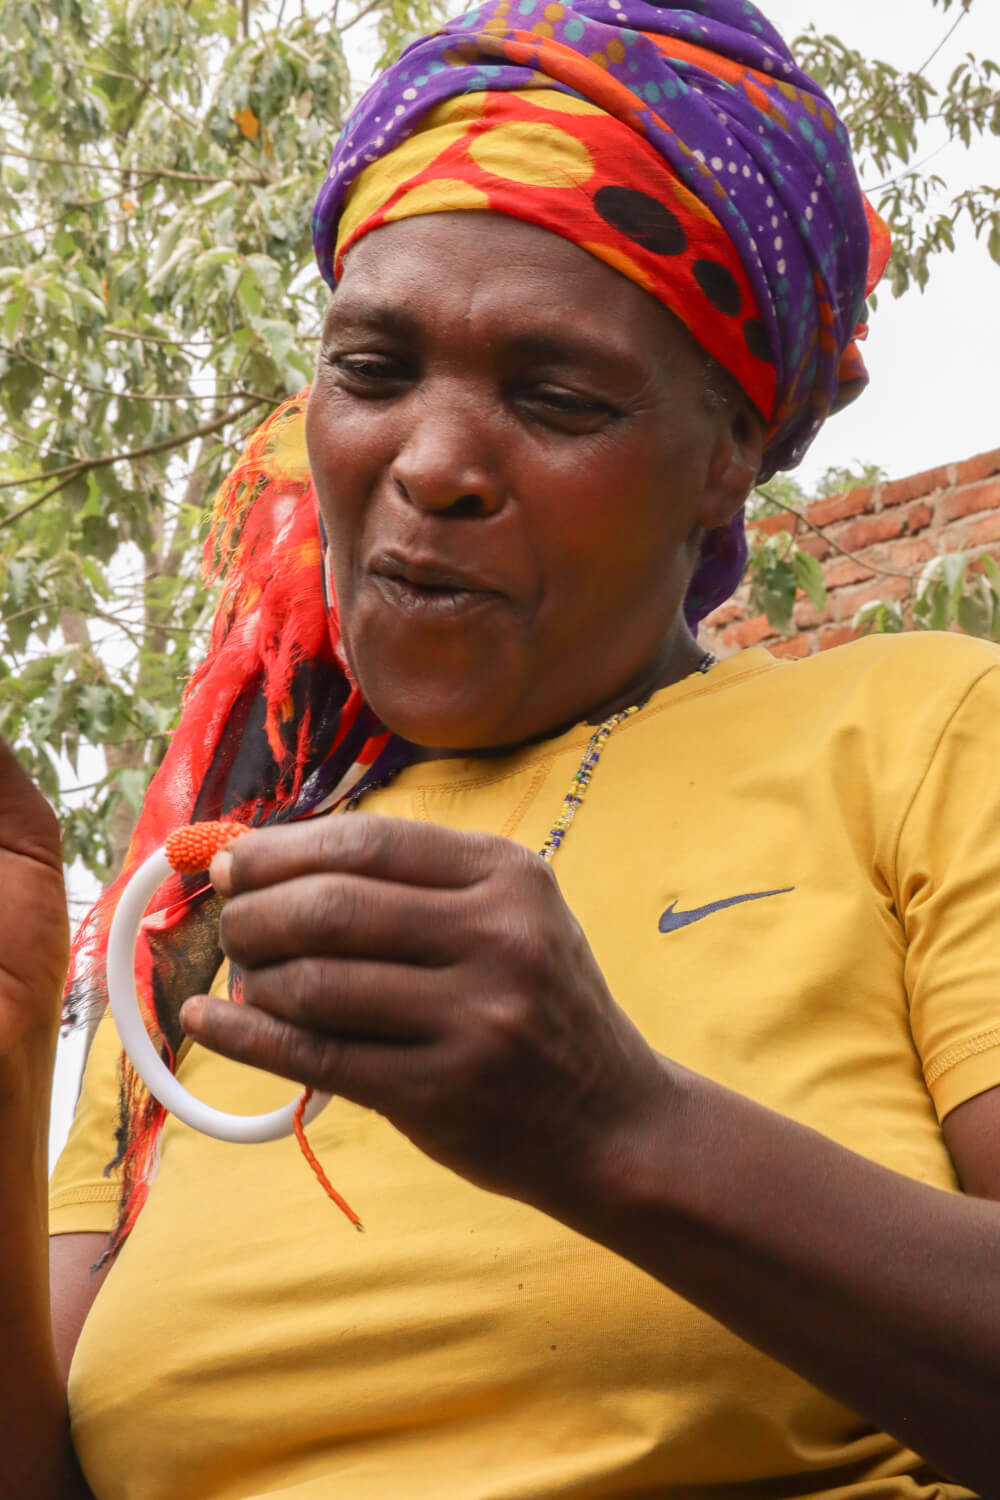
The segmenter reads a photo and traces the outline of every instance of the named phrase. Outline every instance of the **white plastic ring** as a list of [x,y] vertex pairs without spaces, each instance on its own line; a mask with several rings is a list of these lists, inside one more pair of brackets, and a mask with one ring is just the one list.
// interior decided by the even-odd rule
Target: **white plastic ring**
[[[123,891],[113,917],[108,943],[107,974],[111,1010],[122,1044],[137,1074],[153,1095],[171,1114],[203,1134],[234,1143],[254,1143],[275,1140],[293,1133],[298,1099],[270,1113],[248,1116],[230,1114],[205,1104],[182,1085],[161,1059],[148,1034],[135,988],[135,944],[145,910],[156,891],[174,872],[162,848],[144,861]],[[313,1120],[329,1101],[330,1094],[314,1092],[303,1113],[303,1124]]]

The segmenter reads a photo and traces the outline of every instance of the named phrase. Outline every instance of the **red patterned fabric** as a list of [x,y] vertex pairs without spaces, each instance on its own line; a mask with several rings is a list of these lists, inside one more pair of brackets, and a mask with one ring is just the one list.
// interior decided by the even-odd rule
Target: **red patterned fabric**
[[[136,868],[180,826],[217,818],[258,826],[321,811],[349,791],[394,743],[364,702],[338,657],[339,631],[336,610],[325,583],[319,515],[304,449],[305,391],[282,405],[249,440],[245,453],[218,493],[205,554],[206,581],[222,580],[222,590],[205,661],[187,688],[181,721],[148,791],[120,878],[101,898],[75,939],[67,994],[66,1019],[103,1010],[107,1000],[105,965],[110,920],[120,891]],[[162,1040],[162,1055],[170,1067],[182,1037],[176,1016],[185,997],[209,987],[222,958],[218,943],[218,904],[203,872],[172,877],[159,892],[137,942],[136,983],[151,1029]],[[115,1247],[126,1238],[145,1200],[164,1114],[123,1058],[121,1117],[112,1165],[123,1168],[124,1190]]]
[[453,209],[498,211],[559,233],[639,284],[684,322],[698,343],[734,376],[768,422],[775,407],[776,369],[753,290],[734,245],[715,213],[689,190],[653,146],[621,121],[593,103],[540,87],[527,91],[461,96],[436,107],[409,140],[365,171],[347,202],[337,246],[336,271],[339,278],[344,257],[359,238],[382,225],[413,214]]

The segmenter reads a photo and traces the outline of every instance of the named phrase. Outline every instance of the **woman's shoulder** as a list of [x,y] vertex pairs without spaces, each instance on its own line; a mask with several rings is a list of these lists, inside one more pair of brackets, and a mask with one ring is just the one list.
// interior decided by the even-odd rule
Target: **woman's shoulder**
[[793,663],[793,670],[780,674],[788,691],[798,695],[812,691],[824,695],[836,691],[876,694],[890,703],[960,700],[980,678],[1000,667],[1000,644],[956,633],[922,631],[868,636]]
[[945,632],[910,632],[867,637],[794,662],[767,661],[760,647],[744,655],[758,658],[758,670],[732,674],[732,690],[723,706],[729,719],[739,719],[742,737],[756,736],[762,743],[810,745],[816,757],[835,747],[839,758],[858,752],[883,767],[909,761],[924,765],[953,723],[986,736],[995,736],[1000,722],[1000,644]]

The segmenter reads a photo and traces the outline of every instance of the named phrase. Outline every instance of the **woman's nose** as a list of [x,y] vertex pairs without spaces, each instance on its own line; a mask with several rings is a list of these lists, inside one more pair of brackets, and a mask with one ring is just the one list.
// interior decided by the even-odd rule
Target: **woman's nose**
[[398,491],[409,503],[422,510],[473,517],[493,515],[503,503],[501,482],[487,414],[466,388],[459,394],[450,383],[434,392],[424,392],[411,404],[410,424],[389,472]]

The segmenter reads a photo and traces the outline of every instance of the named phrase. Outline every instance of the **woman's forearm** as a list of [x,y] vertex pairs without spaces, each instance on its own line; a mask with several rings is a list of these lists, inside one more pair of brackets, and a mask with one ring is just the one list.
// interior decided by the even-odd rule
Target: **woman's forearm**
[[3,1228],[0,1238],[0,1500],[91,1500],[90,1492],[82,1478],[72,1450],[65,1391],[54,1354],[49,1310],[47,1216],[47,1130],[52,1059],[49,1046],[32,1038],[0,1062],[0,1206]]
[[1000,1204],[930,1188],[884,1168],[749,1100],[665,1061],[663,1093],[624,1138],[603,1146],[595,1173],[557,1210],[560,1218],[634,1262],[746,1339],[894,1436],[953,1479],[987,1495],[1000,1485]]

